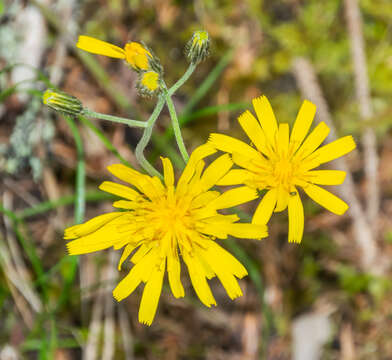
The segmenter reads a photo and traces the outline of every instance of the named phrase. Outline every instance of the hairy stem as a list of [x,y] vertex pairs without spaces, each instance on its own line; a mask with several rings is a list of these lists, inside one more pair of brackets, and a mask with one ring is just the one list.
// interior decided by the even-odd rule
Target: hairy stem
[[161,112],[165,102],[165,97],[160,95],[153,112],[147,122],[146,128],[144,130],[142,137],[136,147],[135,154],[136,158],[145,171],[152,176],[157,176],[162,179],[162,176],[146,159],[144,155],[144,151],[150,139],[152,134],[152,130],[156,120]]
[[172,96],[189,78],[197,67],[197,64],[191,63],[186,71],[183,75],[168,91],[168,96]]
[[111,121],[113,122],[125,124],[131,127],[140,127],[144,128],[147,127],[147,123],[143,121],[134,120],[126,118],[110,115],[95,112],[85,108],[82,113],[82,115],[89,117]]
[[176,141],[182,157],[185,163],[187,163],[189,159],[189,155],[188,154],[183,140],[179,123],[175,107],[172,100],[170,96],[169,96],[167,92],[165,95],[165,99],[167,104],[171,119],[173,129]]

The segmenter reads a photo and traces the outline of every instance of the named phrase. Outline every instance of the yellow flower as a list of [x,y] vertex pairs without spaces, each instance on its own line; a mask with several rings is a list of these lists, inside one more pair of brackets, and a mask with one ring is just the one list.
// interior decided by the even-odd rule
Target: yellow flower
[[140,72],[137,87],[141,95],[151,96],[152,95],[160,88],[160,84],[159,73],[151,70],[152,71],[146,71]]
[[149,69],[149,59],[152,58],[152,54],[139,43],[135,42],[127,43],[123,49],[119,47],[109,43],[87,36],[81,35],[83,36],[79,36],[76,46],[81,49],[87,51],[91,53],[102,55],[114,58],[118,58],[123,59],[133,67],[137,71],[141,70],[145,70]]
[[288,238],[289,242],[301,242],[303,234],[304,222],[303,206],[297,188],[301,187],[309,197],[333,213],[341,215],[348,209],[348,205],[342,200],[318,185],[337,185],[342,184],[345,178],[345,172],[338,170],[313,170],[321,165],[344,155],[353,150],[356,146],[352,136],[343,137],[324,146],[319,147],[329,134],[329,127],[323,122],[319,123],[306,138],[310,128],[316,111],[316,106],[307,100],[303,102],[290,135],[288,123],[278,124],[270,104],[266,97],[262,96],[253,100],[253,104],[258,120],[254,117],[250,111],[245,112],[237,119],[254,146],[249,145],[241,141],[222,134],[211,134],[209,143],[218,149],[232,154],[233,162],[244,169],[232,169],[218,184],[223,185],[245,184],[255,189],[267,191],[257,208],[252,219],[253,224],[266,224],[274,212],[279,212],[288,208],[289,224]]
[[206,144],[197,148],[192,154],[187,165],[175,187],[173,167],[169,159],[161,158],[164,171],[164,183],[156,177],[141,174],[137,171],[120,164],[108,166],[109,171],[119,179],[131,184],[134,188],[108,181],[102,182],[100,189],[126,199],[114,202],[113,206],[126,211],[114,212],[99,216],[81,225],[73,226],[65,230],[64,239],[75,239],[66,244],[71,255],[88,253],[108,248],[112,246],[116,249],[124,248],[118,267],[136,250],[130,260],[134,264],[130,272],[114,289],[113,296],[120,301],[130,295],[141,282],[145,283],[139,311],[139,321],[148,325],[153,321],[161,292],[164,274],[167,268],[169,282],[173,295],[178,298],[184,296],[184,290],[180,278],[181,267],[180,260],[181,255],[187,267],[193,287],[201,302],[209,307],[216,304],[207,281],[217,275],[231,300],[243,294],[236,279],[248,274],[240,262],[215,242],[216,238],[225,239],[230,235],[241,238],[253,238],[258,239],[267,236],[266,225],[239,223],[236,215],[219,215],[218,210],[231,207],[257,198],[257,191],[244,186],[229,190],[222,194],[211,189],[229,170],[233,164],[228,154],[219,157],[204,170],[204,158],[216,152],[210,145]]

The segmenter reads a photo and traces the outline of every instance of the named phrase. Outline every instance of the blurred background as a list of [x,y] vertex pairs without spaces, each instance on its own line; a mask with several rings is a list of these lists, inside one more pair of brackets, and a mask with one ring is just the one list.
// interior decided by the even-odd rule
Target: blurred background
[[[392,359],[391,269],[392,237],[391,227],[392,205],[392,140],[390,128],[392,121],[392,4],[390,0],[227,0],[223,1],[119,0],[0,0],[0,359],[310,359]],[[88,54],[75,48],[78,34],[90,35],[122,47],[128,41],[143,41],[154,50],[164,66],[166,83],[170,86],[184,73],[188,65],[184,55],[184,46],[194,30],[207,29],[212,40],[211,56],[199,66],[191,78],[174,96],[188,150],[206,141],[210,132],[220,131],[247,140],[235,118],[249,107],[252,98],[264,94],[269,98],[279,120],[292,124],[304,97],[318,105],[317,121],[326,121],[336,129],[330,137],[352,134],[358,145],[358,150],[331,166],[350,170],[351,174],[340,189],[331,189],[351,205],[350,211],[344,216],[333,215],[305,197],[305,232],[301,245],[287,243],[287,212],[276,214],[270,222],[270,236],[260,242],[230,239],[221,243],[246,265],[250,276],[240,281],[244,296],[233,302],[229,300],[220,284],[214,280],[210,282],[219,306],[209,310],[199,303],[185,275],[186,298],[175,299],[166,285],[163,290],[157,315],[151,328],[137,322],[140,289],[118,305],[110,291],[129,270],[116,271],[118,254],[113,250],[76,257],[67,256],[62,230],[80,218],[88,219],[111,210],[111,198],[97,190],[97,185],[109,177],[105,167],[123,160],[138,168],[133,153],[141,132],[122,125],[84,118],[68,120],[42,105],[41,96],[46,87],[55,86],[77,97],[92,111],[147,120],[156,99],[140,98],[135,88],[136,76],[122,61]],[[166,155],[178,163],[179,156],[171,133],[168,113],[165,109],[159,119],[146,155],[158,167],[158,155]],[[85,167],[85,181],[75,183],[76,171]],[[240,208],[250,215],[255,208],[256,202]]]

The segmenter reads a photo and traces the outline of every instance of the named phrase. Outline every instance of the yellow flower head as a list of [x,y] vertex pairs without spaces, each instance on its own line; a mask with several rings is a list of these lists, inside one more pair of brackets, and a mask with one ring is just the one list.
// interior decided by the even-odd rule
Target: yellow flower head
[[164,274],[167,268],[169,282],[173,295],[178,298],[184,296],[184,290],[180,278],[181,267],[180,260],[181,255],[186,265],[195,291],[202,303],[209,307],[216,304],[207,280],[217,276],[231,299],[243,295],[236,279],[248,274],[240,262],[215,242],[216,238],[225,239],[230,235],[241,238],[253,238],[258,239],[267,236],[266,225],[238,223],[237,215],[221,215],[218,210],[231,207],[257,198],[257,191],[244,186],[229,190],[222,194],[211,189],[229,170],[233,164],[228,154],[221,156],[205,169],[203,158],[217,152],[210,145],[206,144],[196,149],[191,155],[188,163],[175,186],[173,167],[169,159],[162,158],[164,173],[163,183],[158,178],[142,174],[135,170],[120,164],[108,166],[109,171],[121,180],[131,184],[133,188],[109,181],[101,184],[100,189],[126,199],[114,202],[113,206],[126,211],[114,212],[99,216],[81,225],[73,226],[65,230],[64,239],[74,239],[67,244],[70,255],[83,254],[105,249],[112,246],[116,249],[124,248],[119,264],[119,269],[124,261],[135,251],[130,259],[133,264],[131,271],[114,289],[113,296],[119,301],[130,295],[141,282],[145,283],[139,311],[139,321],[148,325],[153,321],[161,292]]
[[150,70],[152,71],[141,72],[139,76],[137,87],[141,94],[143,95],[147,95],[148,96],[154,94],[160,87],[160,82],[159,80],[160,76],[158,72],[154,71]]
[[149,59],[153,57],[150,52],[140,44],[136,42],[127,43],[123,49],[119,47],[109,43],[87,36],[81,35],[83,36],[79,36],[76,46],[81,49],[87,51],[91,53],[102,55],[110,57],[123,59],[129,64],[137,71],[141,70],[145,70],[149,69]]
[[147,70],[149,67],[149,58],[153,58],[152,57],[151,53],[140,44],[136,42],[131,42],[126,44],[124,49],[125,51],[125,58],[128,63],[134,68],[138,70]]
[[345,178],[345,172],[338,170],[313,170],[319,166],[346,154],[353,150],[356,146],[352,136],[346,136],[324,146],[320,146],[329,134],[329,127],[323,122],[319,123],[306,138],[310,128],[316,111],[316,106],[307,100],[303,102],[290,135],[288,123],[278,124],[270,104],[266,97],[262,96],[253,100],[253,104],[258,120],[254,117],[250,111],[245,112],[237,119],[254,146],[249,145],[241,141],[222,134],[212,134],[209,141],[215,148],[232,154],[233,162],[243,168],[231,170],[220,182],[221,185],[245,184],[255,189],[267,191],[257,208],[252,220],[253,224],[266,224],[274,212],[279,212],[288,208],[289,221],[288,242],[301,242],[304,228],[304,214],[301,200],[297,188],[301,187],[309,197],[333,213],[341,215],[348,209],[348,205],[343,201],[318,185],[337,185],[342,184]]

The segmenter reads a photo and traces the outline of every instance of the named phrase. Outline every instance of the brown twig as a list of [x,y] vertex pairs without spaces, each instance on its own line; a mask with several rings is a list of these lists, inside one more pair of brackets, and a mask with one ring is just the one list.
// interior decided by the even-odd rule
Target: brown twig
[[[340,158],[335,160],[336,167],[346,172],[346,180],[339,189],[341,196],[350,204],[349,214],[352,220],[354,228],[356,241],[361,253],[361,264],[364,269],[373,273],[381,273],[383,270],[383,265],[378,256],[378,250],[373,233],[360,202],[355,192],[355,185],[350,171],[344,158]],[[304,97],[317,104],[317,112],[316,121],[322,121],[326,123],[331,130],[328,139],[329,141],[337,139],[336,132],[328,106],[323,95],[314,69],[310,61],[304,58],[295,58],[293,62],[293,72],[299,87]]]
[[[105,298],[104,321],[104,336],[103,351],[102,355],[103,359],[110,360],[114,358],[115,338],[114,302],[115,301],[112,295],[112,284],[109,285],[105,292]],[[108,255],[108,260],[109,260],[103,275],[104,275],[102,280],[106,283],[112,280],[114,280],[117,274],[116,268],[116,264],[118,261],[118,253],[113,251]]]
[[124,350],[124,355],[126,360],[134,360],[133,343],[133,337],[130,326],[129,321],[129,316],[124,308],[124,304],[119,304],[118,309],[118,313],[119,323],[121,330],[122,341]]
[[100,333],[102,326],[102,320],[101,320],[103,309],[103,295],[100,291],[94,303],[92,312],[92,316],[89,328],[87,342],[83,352],[83,360],[93,360],[97,359],[99,345],[100,339]]
[[[354,68],[354,72],[356,96],[359,106],[360,114],[362,121],[368,121],[373,117],[373,111],[371,102],[368,76],[362,27],[362,21],[360,11],[357,0],[345,0],[345,11],[350,41],[352,61]],[[379,161],[377,151],[377,140],[374,130],[370,126],[363,129],[363,137],[362,141],[364,150],[364,167],[368,190],[367,206],[366,213],[368,220],[372,227],[375,233],[377,230],[377,217],[379,208],[380,200],[378,177],[378,165]]]

